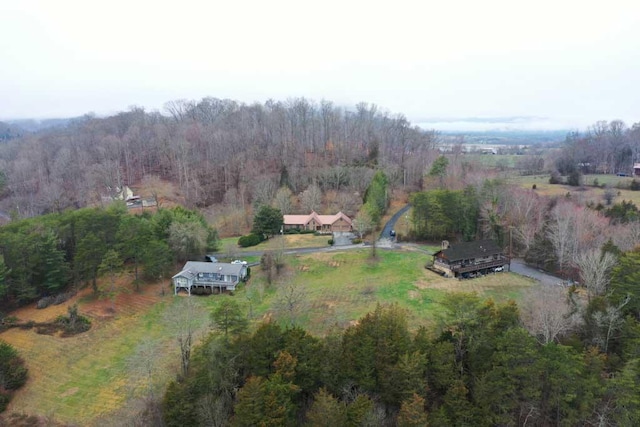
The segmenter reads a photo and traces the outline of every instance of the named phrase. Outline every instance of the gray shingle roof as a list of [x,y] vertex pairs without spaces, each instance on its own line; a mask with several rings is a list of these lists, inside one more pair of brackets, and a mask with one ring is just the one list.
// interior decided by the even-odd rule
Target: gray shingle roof
[[199,273],[217,273],[227,275],[234,275],[239,276],[244,266],[240,264],[220,263],[188,261],[184,266],[181,272],[180,272],[174,276],[186,276],[191,278],[195,277]]
[[478,240],[480,241],[466,242],[462,242],[453,244],[447,249],[438,252],[433,256],[444,258],[452,262],[467,259],[471,259],[498,254],[502,254],[503,250],[496,243],[491,240]]

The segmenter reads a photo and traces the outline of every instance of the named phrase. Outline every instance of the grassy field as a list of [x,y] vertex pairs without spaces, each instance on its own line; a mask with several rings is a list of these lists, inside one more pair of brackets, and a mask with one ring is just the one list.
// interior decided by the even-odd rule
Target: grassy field
[[219,253],[226,256],[230,255],[229,258],[233,258],[240,254],[247,252],[284,249],[318,247],[328,246],[328,240],[331,239],[331,235],[326,235],[316,236],[313,234],[292,234],[281,236],[275,236],[263,242],[258,245],[246,248],[242,248],[237,245],[238,237],[221,238]]
[[601,185],[603,184],[612,186],[615,193],[614,203],[624,201],[622,200],[631,201],[638,206],[640,206],[640,191],[633,191],[614,188],[620,183],[627,184],[634,178],[626,177],[620,177],[612,175],[587,175],[583,176],[584,187],[574,187],[566,185],[549,184],[549,175],[534,175],[532,176],[516,176],[509,178],[509,182],[516,184],[529,189],[535,184],[537,194],[548,196],[564,196],[568,195],[582,203],[592,202],[596,204],[599,203],[604,203],[604,193],[605,189],[586,185],[593,185],[594,179]]
[[[26,386],[18,392],[9,409],[18,412],[52,415],[59,421],[91,425],[98,417],[106,415],[134,403],[144,390],[162,387],[172,375],[178,362],[178,349],[171,331],[171,324],[164,319],[165,313],[175,302],[170,292],[160,293],[161,285],[147,287],[143,293],[122,292],[114,302],[115,314],[111,312],[111,300],[97,300],[86,295],[79,297],[80,313],[92,318],[92,327],[88,332],[73,337],[65,338],[37,334],[32,330],[11,329],[3,333],[0,337],[18,349],[26,361],[29,371],[29,380]],[[14,313],[21,319],[51,320],[65,310],[65,306],[56,306],[49,309],[37,310],[29,308]],[[145,375],[146,365],[152,366],[154,374],[152,381]],[[144,358],[139,356],[144,346],[148,353]],[[206,324],[206,315],[201,321]]]
[[467,153],[462,157],[465,162],[478,164],[485,168],[499,168],[503,169],[510,168],[514,168],[519,160],[523,159],[523,156],[507,154],[481,154]]
[[[119,283],[120,294],[114,301],[94,298],[86,289],[77,297],[80,313],[91,317],[93,324],[91,330],[75,337],[65,338],[36,334],[34,330],[11,329],[0,334],[0,338],[15,346],[26,361],[30,374],[29,382],[17,393],[8,410],[52,417],[58,421],[83,425],[117,425],[140,407],[140,397],[153,390],[157,395],[178,370],[179,360],[175,329],[175,317],[188,312],[194,320],[198,337],[202,337],[210,328],[208,313],[224,298],[235,298],[250,313],[254,325],[268,318],[289,325],[291,321],[320,336],[335,325],[346,327],[371,310],[379,303],[396,303],[410,310],[410,327],[435,324],[443,310],[439,303],[448,292],[472,291],[501,301],[510,298],[518,300],[523,291],[532,285],[531,280],[509,273],[502,273],[464,281],[443,278],[425,269],[426,254],[418,251],[380,251],[376,262],[369,261],[370,250],[359,250],[290,256],[282,279],[268,286],[259,268],[254,269],[253,278],[232,296],[218,295],[195,297],[173,296],[168,283],[145,286],[139,293],[130,287],[131,276],[124,276]],[[13,313],[22,320],[46,321],[66,312],[67,303],[41,310],[29,307]],[[284,289],[294,286],[303,294],[296,316],[288,316],[280,307]]]

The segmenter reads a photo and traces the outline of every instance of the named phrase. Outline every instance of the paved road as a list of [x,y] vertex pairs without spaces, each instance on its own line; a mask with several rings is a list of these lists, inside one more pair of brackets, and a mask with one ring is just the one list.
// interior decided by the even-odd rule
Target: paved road
[[[556,285],[563,282],[562,278],[547,273],[543,271],[527,265],[520,259],[512,259],[510,269],[510,271],[536,280],[545,285]],[[413,244],[398,244],[390,236],[390,231],[395,228],[395,224],[400,217],[412,207],[408,204],[393,215],[383,228],[377,246],[381,249],[399,249],[405,246],[410,248]],[[285,250],[284,254],[302,254],[320,252],[327,252],[339,250],[360,249],[367,246],[363,244],[358,245],[332,246],[292,249]],[[251,251],[238,253],[238,257],[247,256],[261,256],[264,251]],[[225,256],[221,252],[219,256]]]
[[380,235],[380,240],[385,238],[390,239],[390,233],[395,227],[397,220],[406,212],[410,209],[411,205],[408,204],[402,208],[397,212],[393,215],[383,228]]
[[549,274],[543,271],[527,265],[522,260],[518,259],[512,259],[511,264],[511,271],[518,274],[535,279],[543,284],[548,285],[556,285],[563,282],[563,279]]

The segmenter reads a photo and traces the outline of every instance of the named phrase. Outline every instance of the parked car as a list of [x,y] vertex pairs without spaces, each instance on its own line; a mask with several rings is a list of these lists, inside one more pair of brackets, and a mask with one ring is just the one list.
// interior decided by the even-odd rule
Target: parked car
[[233,264],[238,264],[247,265],[247,262],[242,260],[234,260],[230,263]]
[[397,236],[396,235],[396,231],[395,230],[391,230],[390,232],[390,236],[393,237]]
[[494,272],[503,272],[504,270],[504,266],[499,266],[494,268]]
[[218,263],[218,259],[215,256],[211,255],[205,255],[205,258],[207,262]]

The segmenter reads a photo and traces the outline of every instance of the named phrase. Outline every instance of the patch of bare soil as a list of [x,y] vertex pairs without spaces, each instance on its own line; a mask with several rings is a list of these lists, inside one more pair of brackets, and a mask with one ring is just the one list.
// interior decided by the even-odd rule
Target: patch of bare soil
[[133,276],[129,274],[124,274],[115,281],[115,291],[113,296],[106,296],[105,291],[109,290],[111,285],[105,281],[98,280],[99,293],[95,294],[91,286],[87,286],[79,290],[75,296],[60,305],[53,305],[43,309],[37,309],[35,303],[14,310],[8,315],[17,318],[17,323],[24,323],[31,322],[33,326],[42,326],[43,333],[50,334],[54,327],[44,325],[52,323],[61,316],[66,316],[71,305],[78,304],[79,314],[94,320],[100,321],[112,319],[116,315],[133,315],[151,306],[161,300],[163,296],[172,293],[166,283],[140,284],[138,291],[133,283]]
[[49,417],[32,415],[17,413],[12,413],[8,414],[3,414],[0,418],[0,427],[66,427],[67,425],[55,421]]

